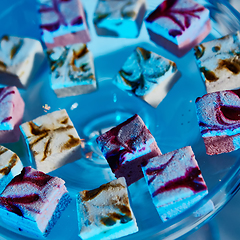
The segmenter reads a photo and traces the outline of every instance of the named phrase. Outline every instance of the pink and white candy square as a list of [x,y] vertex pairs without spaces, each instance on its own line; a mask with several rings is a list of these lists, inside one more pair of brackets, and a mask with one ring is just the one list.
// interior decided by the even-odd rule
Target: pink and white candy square
[[179,57],[181,57],[187,53],[191,48],[195,46],[199,43],[210,33],[211,27],[209,17],[209,10],[203,6],[191,0],[165,0],[153,11],[149,14],[145,20],[146,26],[150,36],[150,39],[156,43],[174,54]]
[[28,38],[22,38],[15,36],[11,36],[5,35],[0,38],[0,83],[6,85],[11,86],[15,86],[19,88],[27,88],[33,78],[36,74],[44,59],[43,49],[41,44],[39,40]]
[[70,45],[76,43],[86,43],[90,41],[90,37],[86,21],[85,16],[84,10],[80,0],[37,0],[38,8],[38,12],[40,16],[40,24],[42,39],[45,44],[47,48],[51,49],[57,46],[63,46]]
[[[200,200],[208,193],[207,187],[200,170],[191,147],[189,146],[149,159],[142,168],[154,204],[162,220],[165,221],[176,216],[187,209]],[[213,208],[212,202],[209,201],[198,210],[195,214],[197,216],[210,212]]]
[[93,21],[97,34],[101,36],[106,36],[126,38],[137,38],[139,35],[145,13],[146,9],[146,0],[98,0],[96,8],[93,17]]
[[14,177],[1,194],[0,197],[0,215],[3,221],[12,231],[14,230],[19,233],[40,238],[47,236],[60,217],[62,213],[71,201],[71,198],[65,186],[65,183],[62,179],[45,174],[30,167],[24,167],[20,174]]

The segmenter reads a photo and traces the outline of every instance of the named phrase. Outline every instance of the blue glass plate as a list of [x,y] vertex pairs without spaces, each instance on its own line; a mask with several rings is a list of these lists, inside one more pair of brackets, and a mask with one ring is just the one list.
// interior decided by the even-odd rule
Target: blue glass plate
[[[37,75],[26,90],[20,90],[26,104],[23,122],[31,120],[41,115],[60,109],[66,109],[84,143],[83,151],[86,156],[49,174],[65,179],[67,187],[73,199],[71,203],[46,239],[79,240],[76,207],[76,195],[78,191],[95,188],[115,178],[95,143],[95,138],[103,131],[125,120],[136,113],[140,115],[156,139],[161,151],[165,153],[188,145],[192,146],[204,178],[209,188],[209,194],[197,204],[178,216],[164,223],[160,219],[150,197],[145,183],[143,179],[130,186],[129,188],[133,210],[135,214],[139,228],[139,232],[133,235],[128,236],[122,239],[176,239],[199,227],[214,216],[232,197],[239,189],[239,150],[234,152],[217,156],[210,156],[206,155],[204,144],[199,132],[195,109],[195,99],[205,93],[205,87],[195,63],[192,50],[180,59],[150,41],[144,23],[139,37],[135,39],[124,39],[104,37],[97,37],[92,22],[93,13],[97,0],[81,0],[86,10],[92,40],[88,45],[94,56],[97,78],[99,82],[99,89],[95,92],[85,95],[63,98],[57,98],[49,84],[49,70],[47,60],[41,67]],[[157,53],[175,62],[183,75],[170,91],[167,96],[156,109],[132,95],[118,89],[111,81],[128,56],[137,45]],[[35,1],[29,0],[11,0],[0,2],[0,34],[6,34],[40,39]],[[212,29],[211,33],[204,41],[214,39],[240,29],[239,15],[226,1],[197,1],[210,9]],[[31,164],[22,140],[20,142],[5,145],[17,153],[25,165]],[[16,233],[1,223],[0,232],[0,239],[26,239],[26,237]],[[215,210],[201,217],[194,217],[192,213],[205,204],[210,199],[214,202]],[[153,10],[158,1],[148,0],[148,10]],[[44,108],[46,103],[51,109]]]

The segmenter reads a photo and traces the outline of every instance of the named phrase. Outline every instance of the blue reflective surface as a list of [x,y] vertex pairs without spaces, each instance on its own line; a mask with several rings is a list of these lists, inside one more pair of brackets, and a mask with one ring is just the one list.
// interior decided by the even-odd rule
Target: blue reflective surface
[[[97,37],[91,19],[97,0],[82,0],[86,11],[92,40],[88,45],[94,56],[97,78],[99,82],[99,89],[95,92],[85,95],[63,98],[57,98],[51,89],[48,82],[49,72],[47,60],[43,64],[27,90],[20,90],[26,104],[26,109],[23,121],[28,121],[46,113],[45,104],[50,106],[49,112],[62,108],[66,109],[76,128],[81,138],[85,139],[85,146],[84,151],[86,157],[76,162],[67,165],[51,173],[51,175],[58,176],[64,179],[73,199],[71,204],[64,213],[50,234],[48,239],[80,239],[77,235],[78,231],[75,198],[77,192],[86,189],[92,189],[114,178],[111,171],[95,145],[95,139],[99,132],[120,123],[130,116],[136,113],[141,116],[156,139],[160,148],[163,153],[188,145],[192,146],[209,189],[210,194],[197,205],[175,218],[166,223],[162,223],[153,205],[145,183],[143,179],[129,187],[134,212],[136,216],[140,232],[134,235],[129,236],[123,239],[145,239],[158,238],[174,239],[199,226],[212,217],[234,194],[239,189],[234,186],[238,181],[238,172],[234,170],[239,167],[239,151],[228,154],[224,154],[217,156],[206,156],[204,145],[199,133],[195,111],[195,99],[205,93],[205,87],[194,60],[192,51],[180,59],[150,41],[144,24],[139,37],[135,39],[122,39],[103,37]],[[155,109],[134,96],[122,91],[112,84],[111,80],[131,52],[137,46],[144,47],[176,62],[182,76],[169,93],[162,103]],[[33,0],[11,0],[0,2],[0,19],[2,23],[0,27],[0,33],[40,39],[35,3]],[[230,14],[225,5],[218,2],[214,5],[206,1],[198,1],[210,8],[213,30],[205,41],[217,38],[239,28],[239,22],[236,16]],[[191,212],[206,202],[209,198],[213,199],[216,206],[216,212],[202,218],[194,218]],[[26,165],[30,163],[23,143],[20,139],[18,143],[6,145],[17,153]],[[27,239],[8,230],[3,225],[0,229],[0,235],[4,239]],[[152,9],[156,5],[156,1],[148,0],[148,7]]]

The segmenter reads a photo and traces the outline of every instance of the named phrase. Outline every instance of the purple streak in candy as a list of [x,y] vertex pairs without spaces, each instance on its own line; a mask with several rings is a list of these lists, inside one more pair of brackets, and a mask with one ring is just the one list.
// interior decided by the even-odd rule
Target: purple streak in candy
[[[166,0],[156,8],[146,19],[147,22],[151,23],[155,21],[159,18],[164,18],[162,17],[168,18],[173,21],[176,25],[178,25],[181,30],[174,29],[170,29],[168,34],[174,37],[175,37],[179,35],[182,35],[182,32],[186,30],[191,24],[191,18],[201,18],[195,13],[203,11],[206,8],[199,6],[201,7],[194,8],[196,7],[191,8],[177,9],[173,9],[176,4],[179,0]],[[181,15],[185,18],[183,22],[177,18],[177,15]]]

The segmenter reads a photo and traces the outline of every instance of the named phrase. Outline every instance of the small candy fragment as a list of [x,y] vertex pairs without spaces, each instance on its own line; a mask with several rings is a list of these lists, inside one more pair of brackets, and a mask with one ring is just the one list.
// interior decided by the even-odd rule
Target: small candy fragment
[[4,35],[0,40],[0,83],[6,85],[11,86],[15,86],[19,88],[27,88],[33,78],[36,74],[37,71],[41,65],[44,59],[44,55],[42,46],[40,42],[35,39],[15,37],[16,36],[10,36]]

